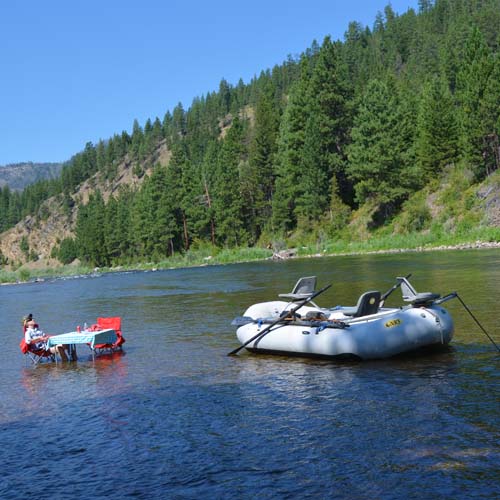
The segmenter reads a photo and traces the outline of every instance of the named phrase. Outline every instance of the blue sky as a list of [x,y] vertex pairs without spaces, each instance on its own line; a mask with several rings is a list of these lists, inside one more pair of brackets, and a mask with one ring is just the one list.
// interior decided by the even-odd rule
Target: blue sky
[[222,78],[235,85],[241,77],[245,83],[260,72],[284,61],[288,55],[298,55],[311,45],[314,38],[320,43],[327,34],[341,40],[350,20],[371,27],[377,13],[390,3],[395,12],[402,14],[409,8],[417,8],[418,0],[255,0],[247,2],[221,0],[217,2],[156,0],[20,0],[1,3],[0,9],[0,48],[2,71],[0,82],[0,165],[26,161],[41,162],[65,161],[82,149],[88,141],[95,143],[125,130],[130,132],[135,118],[142,126],[148,118],[161,117],[179,102],[187,109],[195,97],[217,89]]

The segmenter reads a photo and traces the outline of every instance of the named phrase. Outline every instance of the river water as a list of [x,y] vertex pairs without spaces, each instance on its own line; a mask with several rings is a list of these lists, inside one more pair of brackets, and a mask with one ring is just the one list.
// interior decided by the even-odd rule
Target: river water
[[[300,276],[318,275],[318,288],[332,282],[332,287],[316,300],[321,306],[353,305],[362,292],[376,287],[383,292],[392,286],[395,277],[411,273],[416,290],[446,293],[457,290],[490,335],[499,343],[498,292],[500,285],[500,253],[497,249],[308,259],[137,273],[120,273],[0,287],[0,327],[2,332],[0,422],[0,498],[117,498],[166,499],[295,498],[397,499],[408,498],[500,498],[499,395],[499,355],[456,299],[445,305],[455,319],[456,331],[450,347],[432,355],[366,362],[344,362],[255,355],[243,351],[236,358],[225,355],[238,345],[230,322],[254,302],[277,299],[278,293],[289,292]],[[80,347],[78,363],[30,365],[18,350],[22,317],[31,311],[44,331],[55,334],[73,330],[77,324],[94,323],[97,316],[121,315],[126,342],[123,353],[92,359],[86,346]],[[386,305],[400,304],[400,293],[395,291]]]

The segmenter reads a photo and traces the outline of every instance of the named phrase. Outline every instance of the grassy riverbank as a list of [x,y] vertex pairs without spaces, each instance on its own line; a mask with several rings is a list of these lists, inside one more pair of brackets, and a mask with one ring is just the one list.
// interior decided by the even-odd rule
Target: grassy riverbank
[[500,228],[482,228],[477,230],[472,230],[464,234],[459,235],[452,233],[441,232],[437,233],[414,233],[403,235],[391,234],[374,236],[367,241],[348,241],[342,240],[326,241],[322,244],[300,246],[299,255],[304,256],[316,254],[335,255],[382,252],[422,251],[452,249],[461,249],[500,246]]
[[210,247],[192,250],[184,254],[180,254],[168,259],[156,262],[134,262],[113,267],[104,267],[100,268],[79,264],[62,265],[57,267],[23,266],[16,270],[0,270],[0,284],[16,283],[39,280],[56,277],[75,276],[101,273],[127,271],[141,271],[215,265],[270,259],[273,254],[272,250],[256,248],[219,249]]
[[139,270],[140,271],[227,264],[263,260],[273,258],[279,259],[280,255],[304,257],[328,256],[375,253],[390,253],[410,251],[425,251],[500,247],[500,228],[483,228],[460,235],[441,233],[415,233],[407,235],[380,235],[365,241],[328,240],[312,243],[305,241],[296,243],[294,251],[286,251],[281,254],[265,248],[244,248],[222,249],[207,245],[193,249],[185,254],[178,254],[171,258],[157,262],[133,262],[115,267],[97,268],[79,264],[49,267],[37,266],[23,266],[16,270],[0,270],[0,284],[16,283],[40,280],[57,277],[85,275],[99,273]]

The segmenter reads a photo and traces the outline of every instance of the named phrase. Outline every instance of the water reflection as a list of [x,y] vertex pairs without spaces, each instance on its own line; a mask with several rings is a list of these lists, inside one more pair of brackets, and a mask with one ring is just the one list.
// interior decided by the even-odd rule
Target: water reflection
[[37,414],[44,408],[49,408],[52,412],[61,404],[65,404],[67,398],[71,400],[99,396],[105,393],[111,396],[128,389],[127,381],[128,369],[124,352],[117,352],[102,355],[93,360],[75,362],[61,363],[45,363],[34,366],[29,366],[22,369],[20,379],[22,391],[19,395],[23,403],[23,415]]

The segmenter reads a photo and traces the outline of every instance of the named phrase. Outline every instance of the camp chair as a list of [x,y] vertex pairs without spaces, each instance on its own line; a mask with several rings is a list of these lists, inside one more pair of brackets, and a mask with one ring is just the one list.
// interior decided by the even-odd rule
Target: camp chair
[[378,313],[379,306],[381,299],[381,293],[378,291],[369,291],[362,294],[359,298],[356,307],[343,309],[342,311],[344,315],[353,317],[355,318]]
[[[26,343],[24,335],[23,336],[19,345],[21,352],[36,365],[43,360],[54,362],[56,359],[55,354],[50,352],[43,349],[33,349],[30,345]],[[23,330],[23,335],[25,332],[26,328],[24,325]]]
[[121,331],[121,317],[99,317],[96,324],[91,326],[91,330],[96,331],[107,329],[112,329],[116,332],[117,340],[112,344],[94,344],[94,351],[100,353],[109,352],[113,352],[118,350],[122,350],[122,346],[125,342],[124,338]]
[[[298,280],[296,284],[291,293],[279,294],[279,297],[288,299],[292,302],[296,302],[305,299],[314,293],[316,285],[317,276],[313,276],[309,277],[303,277]],[[313,306],[319,308],[313,301],[309,301]]]
[[28,347],[26,354],[33,364],[37,364],[42,361],[55,362],[56,360],[56,355],[49,351],[43,349],[37,350],[33,350]]

